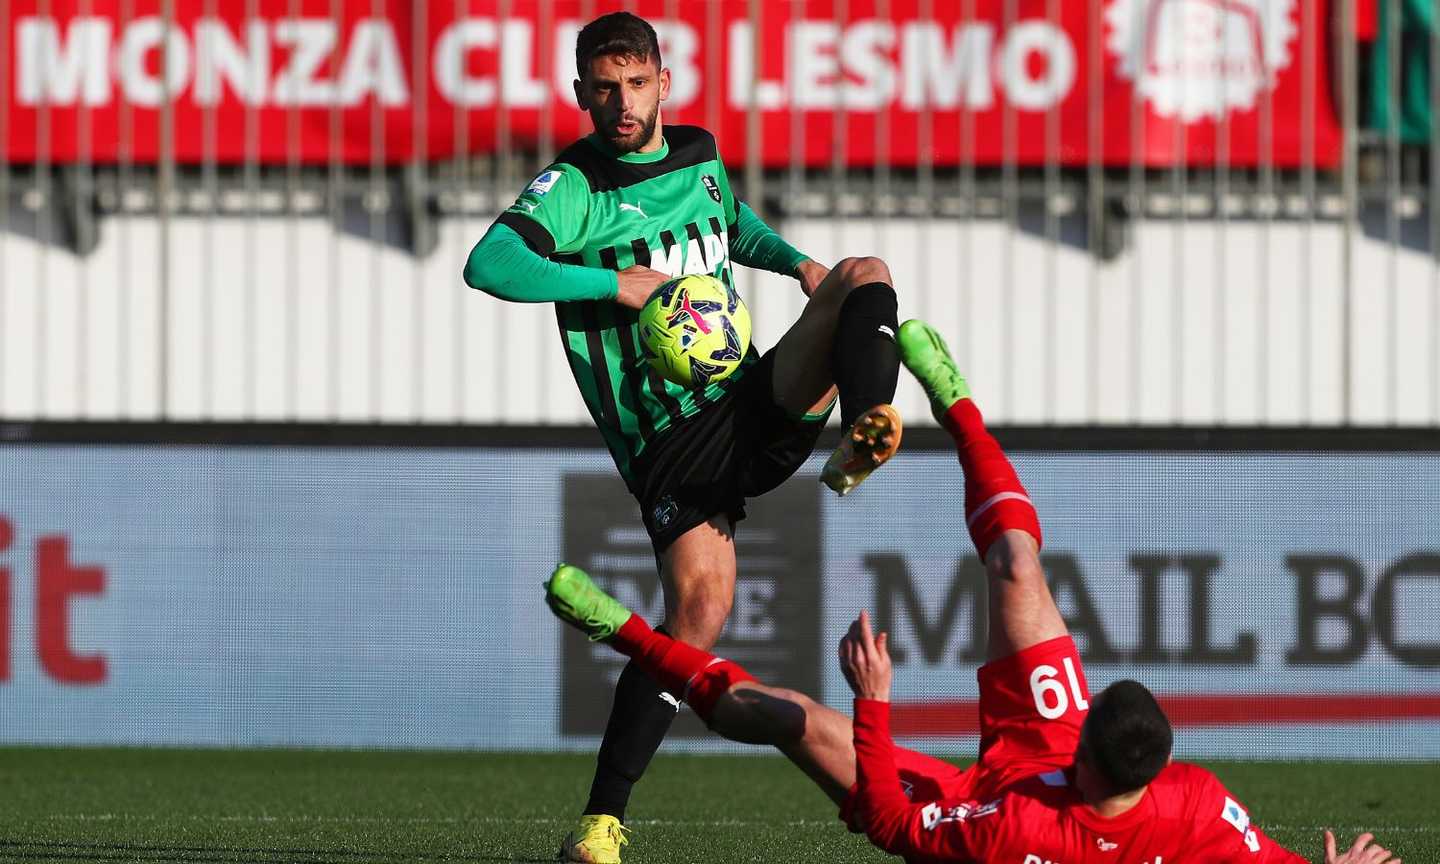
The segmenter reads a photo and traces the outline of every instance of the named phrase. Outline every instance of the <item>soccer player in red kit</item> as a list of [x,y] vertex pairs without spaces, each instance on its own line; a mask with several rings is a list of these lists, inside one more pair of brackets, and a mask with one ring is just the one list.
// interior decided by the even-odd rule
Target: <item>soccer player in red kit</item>
[[[894,745],[889,729],[891,668],[885,633],[874,636],[863,611],[840,644],[840,663],[855,696],[853,721],[798,692],[762,685],[738,665],[658,633],[603,592],[579,569],[561,564],[547,584],[547,601],[559,617],[634,659],[663,686],[684,698],[713,731],[735,741],[776,745],[841,806],[841,819],[876,845],[911,862],[978,862],[1004,864],[1304,864],[1306,859],[1268,838],[1244,807],[1208,769],[1171,760],[1172,727],[1149,691],[1136,681],[1120,681],[1091,696],[1078,653],[1048,588],[1038,555],[1042,537],[1037,513],[1008,459],[988,431],[939,335],[923,322],[909,321],[899,332],[900,358],[927,390],[934,413],[955,440],[964,475],[967,528],[986,566],[990,594],[988,662],[978,672],[981,739],[978,762],[966,769]],[[1342,853],[1327,830],[1323,848],[1327,864],[1400,864],[1367,833]]]

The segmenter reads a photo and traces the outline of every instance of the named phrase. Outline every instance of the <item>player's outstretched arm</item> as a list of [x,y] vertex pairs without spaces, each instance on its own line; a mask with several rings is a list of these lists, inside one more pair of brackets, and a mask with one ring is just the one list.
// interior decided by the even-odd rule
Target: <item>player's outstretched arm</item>
[[615,272],[609,270],[554,262],[532,250],[525,239],[507,224],[495,223],[470,252],[464,271],[464,279],[467,285],[503,300],[518,302],[554,302],[588,300],[615,300],[619,295],[619,281]]
[[[1252,817],[1239,798],[1227,788],[1213,773],[1195,766],[1185,766],[1193,780],[1196,797],[1191,811],[1195,814],[1191,827],[1190,845],[1205,852],[1207,861],[1229,864],[1311,864],[1308,859],[1271,838]],[[1366,859],[1341,859],[1340,864],[1372,864]],[[1337,864],[1332,857],[1329,864]]]
[[885,632],[873,638],[867,613],[862,612],[840,644],[841,668],[855,696],[854,739],[857,779],[855,810],[860,814],[869,840],[878,847],[895,855],[977,861],[982,852],[993,845],[1002,826],[1000,819],[968,820],[976,802],[959,801],[912,804],[904,795],[895,762],[894,746],[889,727],[889,698],[892,669]]
[[1401,864],[1400,859],[1393,856],[1390,851],[1373,842],[1375,837],[1369,832],[1360,834],[1349,849],[1338,853],[1336,839],[1332,831],[1326,830],[1324,834],[1325,864]]
[[664,277],[645,267],[632,267],[620,274],[602,268],[560,263],[549,258],[556,253],[574,253],[582,247],[587,234],[590,199],[587,182],[574,167],[556,163],[538,175],[513,204],[495,222],[468,255],[463,277],[469,286],[511,302],[555,302],[597,300],[613,300],[638,308]]

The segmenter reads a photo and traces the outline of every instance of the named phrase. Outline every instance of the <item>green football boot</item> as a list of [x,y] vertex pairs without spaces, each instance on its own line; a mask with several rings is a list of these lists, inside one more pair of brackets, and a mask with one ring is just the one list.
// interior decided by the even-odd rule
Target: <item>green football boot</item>
[[930,403],[932,414],[941,422],[951,406],[962,399],[969,398],[971,394],[966,380],[959,372],[943,339],[935,328],[917,318],[902,323],[897,340],[901,361],[917,379],[925,391]]
[[611,637],[630,619],[631,611],[598,587],[582,569],[561,562],[544,585],[546,592],[546,603],[557,617],[584,633],[592,641],[602,641]]

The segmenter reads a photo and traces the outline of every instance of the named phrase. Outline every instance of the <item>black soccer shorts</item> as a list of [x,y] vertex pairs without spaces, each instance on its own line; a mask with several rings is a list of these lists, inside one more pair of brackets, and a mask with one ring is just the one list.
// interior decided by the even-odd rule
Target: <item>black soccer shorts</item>
[[634,464],[635,490],[643,521],[658,557],[681,535],[717,515],[726,514],[732,526],[745,517],[745,499],[765,494],[790,478],[811,454],[834,404],[820,413],[794,417],[776,402],[773,390],[774,348],[745,371],[743,378],[718,401],[666,430],[644,450]]

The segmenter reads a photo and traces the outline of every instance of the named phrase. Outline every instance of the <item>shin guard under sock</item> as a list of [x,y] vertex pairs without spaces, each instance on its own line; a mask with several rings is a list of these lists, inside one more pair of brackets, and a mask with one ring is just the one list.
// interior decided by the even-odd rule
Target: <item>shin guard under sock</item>
[[884,282],[873,282],[854,288],[841,304],[831,349],[832,374],[840,395],[842,428],[848,430],[863,412],[879,404],[888,404],[894,399],[900,362],[894,335],[898,332],[898,302],[894,288]]
[[965,510],[968,530],[983,561],[988,548],[1007,530],[1016,529],[1030,533],[1039,545],[1043,541],[1037,513],[1015,470],[998,443],[986,428],[978,409],[968,397],[953,404],[941,420],[954,439],[965,477]]
[[678,707],[678,695],[666,692],[633,660],[623,670],[617,683],[611,712],[597,758],[596,769],[584,815],[610,815],[622,821],[634,785],[644,773],[674,720]]
[[667,690],[687,702],[700,718],[709,726],[716,702],[736,683],[756,680],[739,665],[674,639],[663,633],[652,630],[638,615],[632,615],[611,640],[612,646],[632,657],[636,664]]

